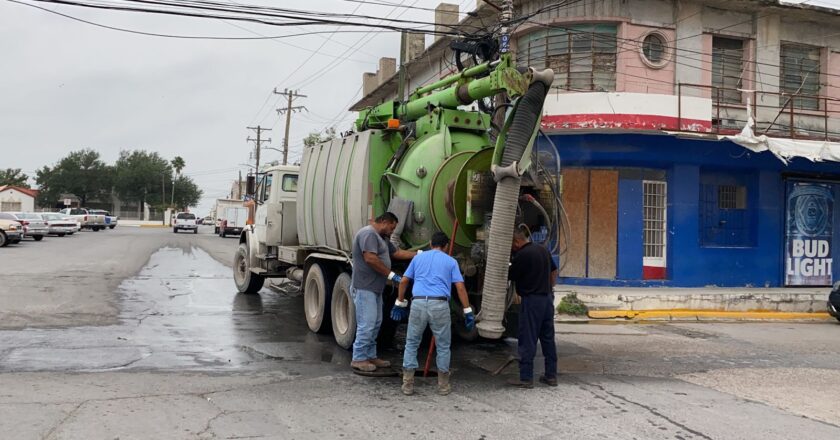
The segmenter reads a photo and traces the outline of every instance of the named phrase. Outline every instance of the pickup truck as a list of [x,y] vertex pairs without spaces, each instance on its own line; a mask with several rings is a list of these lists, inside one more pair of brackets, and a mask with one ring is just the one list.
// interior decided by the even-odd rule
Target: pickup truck
[[110,212],[103,210],[90,210],[89,213],[97,215],[103,215],[105,218],[105,224],[107,228],[113,229],[117,226],[118,222],[118,217],[110,215]]
[[176,214],[175,219],[173,225],[173,232],[176,233],[180,230],[192,230],[193,233],[196,234],[198,230],[198,226],[196,223],[196,218],[195,214],[191,213],[184,212],[180,212]]
[[84,208],[66,208],[58,212],[78,220],[82,229],[89,229],[94,231],[98,231],[106,228],[105,216],[100,214],[95,214],[89,210]]

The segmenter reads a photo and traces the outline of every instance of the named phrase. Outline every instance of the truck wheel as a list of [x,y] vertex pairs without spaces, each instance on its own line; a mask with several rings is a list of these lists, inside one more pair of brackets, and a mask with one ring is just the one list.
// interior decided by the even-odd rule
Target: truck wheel
[[45,237],[42,235],[33,235],[33,239],[36,241],[40,241]]
[[338,276],[332,292],[331,307],[331,321],[334,334],[337,345],[345,349],[350,349],[355,339],[356,325],[355,306],[350,291],[351,281],[351,277],[348,273],[344,272]]
[[176,233],[177,235],[178,230],[177,228],[173,228],[173,233]]
[[4,247],[8,245],[10,243],[8,242],[6,234],[2,231],[0,231],[0,247]]
[[196,234],[197,234],[197,228],[195,229],[193,229],[193,233]]
[[331,330],[330,308],[328,306],[331,302],[333,287],[335,279],[329,266],[322,263],[315,263],[310,266],[304,282],[304,302],[305,316],[308,326],[312,332],[327,333]]
[[233,264],[234,274],[234,281],[239,292],[246,294],[253,294],[258,292],[262,289],[265,278],[250,271],[249,261],[249,251],[247,243],[241,243],[236,251]]
[[110,225],[109,228],[113,230],[115,227],[115,225]]
[[214,227],[214,232],[215,234],[219,234],[219,229],[218,227]]

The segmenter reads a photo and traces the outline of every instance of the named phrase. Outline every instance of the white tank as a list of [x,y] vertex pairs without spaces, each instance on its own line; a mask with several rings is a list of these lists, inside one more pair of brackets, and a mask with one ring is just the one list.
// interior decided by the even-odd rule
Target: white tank
[[369,220],[373,217],[373,199],[375,191],[369,179],[370,153],[370,137],[376,131],[366,131],[304,149],[300,170],[299,185],[297,196],[297,220],[300,245],[322,247],[348,252],[352,251],[352,239],[357,230],[369,224]]

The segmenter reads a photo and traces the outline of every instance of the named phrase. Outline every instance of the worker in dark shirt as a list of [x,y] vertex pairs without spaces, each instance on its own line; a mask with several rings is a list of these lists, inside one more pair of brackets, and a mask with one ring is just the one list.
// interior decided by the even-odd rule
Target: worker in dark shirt
[[520,373],[519,378],[509,381],[511,385],[524,388],[533,388],[533,362],[536,352],[536,342],[539,340],[545,360],[545,374],[539,378],[540,382],[552,386],[557,386],[557,361],[554,324],[554,300],[553,289],[558,273],[557,266],[548,250],[543,246],[531,243],[525,232],[518,228],[514,232],[512,247],[514,252],[508,276],[515,284],[516,292],[521,298],[519,321],[518,349]]

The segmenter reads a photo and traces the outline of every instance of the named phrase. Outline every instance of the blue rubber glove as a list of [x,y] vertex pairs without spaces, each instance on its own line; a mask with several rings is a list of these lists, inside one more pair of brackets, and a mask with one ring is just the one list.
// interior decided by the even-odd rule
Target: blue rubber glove
[[466,329],[470,331],[474,329],[475,327],[475,316],[471,308],[467,308],[465,309],[464,310],[464,320]]
[[402,277],[399,275],[393,272],[390,272],[387,278],[389,280],[396,284],[399,284],[401,281]]
[[391,318],[395,321],[399,322],[408,317],[408,301],[404,301],[405,305],[400,305],[399,300],[391,309]]

